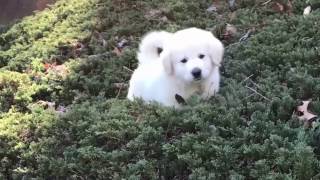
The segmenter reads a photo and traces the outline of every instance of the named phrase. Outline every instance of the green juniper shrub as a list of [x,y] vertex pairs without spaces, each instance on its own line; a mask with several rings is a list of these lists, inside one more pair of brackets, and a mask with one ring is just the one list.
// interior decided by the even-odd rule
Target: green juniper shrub
[[30,77],[26,74],[17,72],[9,71],[1,71],[0,74],[0,112],[5,112],[9,110],[12,106],[14,106],[19,109],[24,110],[28,107],[26,106],[33,101],[33,97],[31,97],[44,87],[33,82]]
[[1,39],[4,39],[3,51],[0,55],[1,62],[0,66],[9,69],[21,71],[25,69],[32,62],[30,58],[34,58],[49,59],[51,56],[59,53],[57,47],[62,42],[71,42],[75,40],[80,40],[89,35],[88,31],[95,21],[94,16],[95,4],[99,1],[95,0],[90,0],[88,1],[58,1],[54,7],[50,10],[40,12],[35,16],[31,16],[24,18],[21,22],[14,25],[6,32],[1,35]]
[[[319,52],[320,36],[318,28],[320,15],[317,9],[308,16],[302,17],[302,10],[310,3],[303,0],[294,1],[292,15],[270,11],[270,7],[260,5],[266,1],[237,1],[235,11],[231,12],[226,2],[221,2],[223,6],[216,12],[205,11],[213,1],[203,0],[199,1],[165,0],[160,1],[98,0],[60,0],[53,6],[32,16],[25,18],[0,35],[0,179],[264,179],[316,179],[319,175],[319,131],[317,122],[311,129],[305,129],[293,111],[301,100],[312,99],[311,111],[319,114]],[[137,66],[136,51],[141,36],[149,30],[162,29],[172,32],[190,26],[200,27],[217,32],[218,38],[223,38],[225,23],[233,23],[240,33],[230,41],[226,42],[226,52],[222,70],[222,85],[220,93],[208,101],[204,101],[195,96],[187,100],[187,105],[181,110],[163,107],[156,103],[146,104],[139,100],[132,102],[125,100],[126,86],[133,69]],[[238,43],[242,34],[253,27],[257,29],[248,40]],[[123,47],[118,46],[123,39],[128,43]],[[52,103],[55,106],[45,106],[39,102]],[[231,18],[232,12],[237,18]]]

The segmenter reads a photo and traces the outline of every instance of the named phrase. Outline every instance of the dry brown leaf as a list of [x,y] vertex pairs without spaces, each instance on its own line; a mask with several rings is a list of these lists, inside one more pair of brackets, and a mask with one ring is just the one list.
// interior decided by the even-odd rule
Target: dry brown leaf
[[298,106],[297,107],[295,113],[297,115],[299,120],[304,122],[306,124],[312,123],[310,121],[316,117],[318,116],[314,114],[309,112],[308,109],[309,103],[312,101],[302,101],[302,105]]
[[272,9],[277,12],[281,13],[285,11],[283,10],[285,9],[283,4],[279,3],[280,2],[276,2],[272,5]]
[[69,74],[69,70],[68,69],[64,64],[59,65],[58,66],[56,62],[55,62],[51,64],[49,63],[45,63],[44,65],[45,73],[47,74],[51,73],[59,76],[64,78]]
[[57,108],[56,109],[56,104],[55,102],[51,102],[42,100],[40,100],[36,103],[46,109],[48,109],[55,110],[57,113],[62,114],[66,112],[67,112],[68,108],[67,110],[67,107],[60,105],[59,104]]
[[156,18],[162,16],[163,12],[162,10],[158,9],[152,9],[148,11],[147,12],[145,15],[145,16],[147,19],[151,19]]
[[228,14],[229,20],[229,21],[233,21],[237,18],[237,14],[236,11],[234,11]]
[[55,102],[52,102],[40,100],[36,103],[43,107],[47,109],[48,108],[55,109]]
[[129,41],[126,39],[122,39],[122,40],[118,42],[114,48],[113,52],[118,56],[121,56],[123,53],[123,49],[127,47],[129,45]]
[[44,69],[47,71],[54,66],[58,65],[55,63],[49,64],[51,63],[44,63]]
[[168,21],[168,17],[166,15],[165,10],[161,9],[152,9],[148,11],[147,11],[145,15],[144,16],[145,18],[150,20],[155,19],[159,19],[164,22],[167,22]]
[[120,48],[116,47],[115,47],[113,51],[117,56],[121,56],[122,54],[122,52]]
[[237,29],[234,25],[230,24],[227,24],[226,27],[226,31],[232,35],[238,34],[237,33]]
[[207,11],[211,10],[210,9],[216,12],[221,12],[222,11],[224,7],[222,6],[224,6],[224,2],[219,0],[213,0],[212,4],[210,4],[212,5],[208,7]]
[[228,41],[229,40],[236,36],[237,32],[237,28],[233,25],[231,24],[227,24],[225,30],[223,34],[223,39]]
[[287,13],[288,15],[292,15],[293,6],[291,0],[287,0],[287,3],[283,3],[278,1],[279,2],[274,2],[271,6],[271,7],[275,12],[280,13]]
[[59,76],[64,78],[69,74],[69,70],[67,68],[63,63],[62,65],[58,65],[51,68],[51,71],[55,74]]

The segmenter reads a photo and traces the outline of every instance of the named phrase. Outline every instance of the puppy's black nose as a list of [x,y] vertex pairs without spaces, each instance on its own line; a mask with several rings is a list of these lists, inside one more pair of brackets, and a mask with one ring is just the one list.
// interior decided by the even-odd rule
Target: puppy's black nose
[[201,77],[201,69],[199,68],[195,68],[191,71],[193,72],[191,72],[195,79],[200,79]]

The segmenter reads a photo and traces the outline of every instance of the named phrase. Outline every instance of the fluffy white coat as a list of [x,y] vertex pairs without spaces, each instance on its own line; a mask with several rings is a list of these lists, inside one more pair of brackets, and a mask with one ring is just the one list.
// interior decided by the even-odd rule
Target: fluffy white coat
[[[220,79],[219,67],[223,57],[224,48],[221,42],[213,36],[211,32],[195,28],[189,28],[174,33],[170,33],[162,31],[149,33],[143,39],[139,47],[138,57],[139,65],[132,75],[130,82],[127,98],[133,100],[136,98],[140,98],[147,102],[154,101],[166,106],[181,107],[175,97],[176,95],[180,95],[182,98],[187,99],[194,94],[199,92],[204,99],[209,98],[219,91]],[[163,52],[158,52],[160,48]]]

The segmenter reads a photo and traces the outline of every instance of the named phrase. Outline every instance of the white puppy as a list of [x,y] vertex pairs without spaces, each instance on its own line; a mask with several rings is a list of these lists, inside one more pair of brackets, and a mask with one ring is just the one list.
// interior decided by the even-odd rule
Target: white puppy
[[[214,95],[219,90],[220,78],[219,67],[223,57],[224,49],[223,44],[208,31],[195,28],[189,28],[177,32],[173,34],[160,32],[155,32],[148,35],[143,39],[139,49],[138,57],[139,63],[138,67],[134,72],[131,78],[129,90],[127,97],[131,100],[135,98],[141,98],[145,101],[155,101],[167,106],[181,107],[176,98],[177,94],[184,99],[188,99],[192,95],[198,92],[202,97],[206,99]],[[158,48],[164,49],[160,54]],[[159,38],[155,38],[158,33]]]

